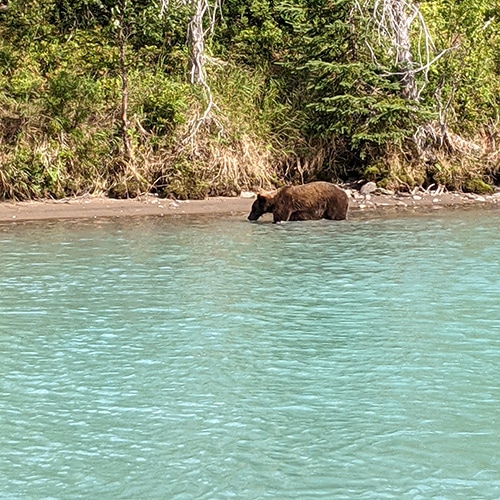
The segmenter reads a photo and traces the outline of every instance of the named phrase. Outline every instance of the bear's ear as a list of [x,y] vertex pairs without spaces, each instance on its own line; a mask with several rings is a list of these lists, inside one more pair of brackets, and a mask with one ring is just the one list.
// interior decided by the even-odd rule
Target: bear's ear
[[267,193],[263,192],[257,194],[257,199],[260,201],[267,201],[269,197]]

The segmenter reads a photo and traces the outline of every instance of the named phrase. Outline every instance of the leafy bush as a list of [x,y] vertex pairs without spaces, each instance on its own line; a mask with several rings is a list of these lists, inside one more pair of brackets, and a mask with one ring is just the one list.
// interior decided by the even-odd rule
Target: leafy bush
[[189,107],[190,95],[190,86],[184,83],[180,83],[166,77],[162,74],[148,74],[138,73],[133,78],[135,90],[134,97],[138,101],[134,103],[134,107],[142,117],[142,125],[149,133],[161,136],[172,135],[175,129],[186,121],[186,115]]

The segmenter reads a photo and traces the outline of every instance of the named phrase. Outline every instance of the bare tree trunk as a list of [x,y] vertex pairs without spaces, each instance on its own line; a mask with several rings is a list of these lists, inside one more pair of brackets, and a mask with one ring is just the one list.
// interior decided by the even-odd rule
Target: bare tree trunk
[[121,18],[118,32],[118,36],[120,56],[120,76],[122,85],[121,88],[121,113],[120,118],[122,139],[124,151],[124,156],[127,163],[134,160],[129,133],[128,108],[128,76],[126,56],[126,36],[124,32],[123,21],[123,17]]
[[402,96],[413,101],[418,98],[418,93],[415,76],[413,59],[411,51],[410,26],[414,17],[407,10],[405,0],[388,0],[388,8],[391,13],[391,18],[393,25],[393,34],[394,46],[396,50],[396,65],[397,69],[401,74],[400,80],[402,85]]
[[[213,33],[215,21],[215,14],[220,5],[220,0],[215,0],[213,6],[211,7],[208,0],[159,0],[160,4],[160,15],[164,16],[173,1],[174,7],[179,5],[192,7],[194,9],[188,23],[187,32],[187,43],[189,50],[189,67],[190,83],[206,85],[206,78],[205,65],[206,61],[205,42],[206,33]],[[208,29],[204,28],[204,22],[208,12],[210,16]]]
[[[223,128],[214,111],[218,110],[217,106],[213,99],[212,91],[207,81],[206,68],[207,58],[205,44],[206,36],[211,34],[214,29],[217,10],[220,9],[221,0],[214,0],[211,5],[208,0],[159,0],[161,10],[160,14],[163,16],[170,6],[171,2],[176,6],[182,5],[192,7],[193,11],[188,23],[187,32],[187,43],[189,50],[189,79],[191,84],[198,85],[202,87],[206,102],[206,106],[201,116],[192,122],[190,126],[190,131],[183,142],[187,143],[195,137],[202,125],[209,123],[214,123],[222,134]],[[204,27],[205,22],[208,16],[208,28]]]
[[190,72],[190,80],[191,84],[206,84],[205,71],[205,34],[203,26],[203,18],[208,8],[208,4],[207,0],[196,0],[195,11],[188,24],[187,37],[190,54]]
[[148,185],[148,181],[141,174],[137,168],[133,145],[130,138],[130,124],[128,116],[129,94],[128,64],[127,61],[127,44],[131,29],[130,21],[128,17],[130,5],[129,0],[121,0],[119,7],[115,10],[116,14],[115,22],[118,46],[119,50],[119,62],[121,86],[120,130],[123,147],[123,165],[122,178],[120,181],[125,190],[124,192],[128,197],[130,194],[137,195]]
[[[203,113],[192,125],[191,131],[184,141],[186,142],[192,139],[198,132],[201,126],[208,123],[214,123],[222,134],[223,128],[214,111],[218,110],[216,103],[214,101],[211,89],[207,81],[206,68],[207,57],[205,47],[205,41],[206,35],[212,33],[214,28],[216,12],[220,5],[220,0],[215,0],[213,6],[211,7],[208,0],[189,0],[194,6],[194,12],[188,24],[187,37],[187,41],[190,52],[190,58],[189,62],[190,68],[190,83],[202,86],[205,95],[206,103],[206,107]],[[208,28],[204,28],[204,21],[208,14],[209,20],[209,24]]]

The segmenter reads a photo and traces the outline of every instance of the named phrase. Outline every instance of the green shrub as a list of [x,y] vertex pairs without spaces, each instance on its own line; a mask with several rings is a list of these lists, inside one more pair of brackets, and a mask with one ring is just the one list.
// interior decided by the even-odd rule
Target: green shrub
[[493,187],[485,182],[483,179],[478,178],[474,178],[465,182],[464,187],[464,191],[483,195],[492,194],[494,191]]
[[162,136],[171,135],[178,126],[186,122],[186,114],[189,106],[190,92],[190,88],[187,84],[179,83],[160,74],[155,74],[145,75],[142,73],[134,76],[133,81],[136,85],[133,93],[134,99],[133,107],[140,113],[142,125],[149,133]]

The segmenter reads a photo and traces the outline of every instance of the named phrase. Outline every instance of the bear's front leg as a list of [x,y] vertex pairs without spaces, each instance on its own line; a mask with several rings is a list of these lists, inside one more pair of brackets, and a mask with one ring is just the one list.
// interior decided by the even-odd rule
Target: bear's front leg
[[273,212],[273,221],[274,223],[278,223],[286,221],[289,221],[292,213],[292,211],[280,210]]

